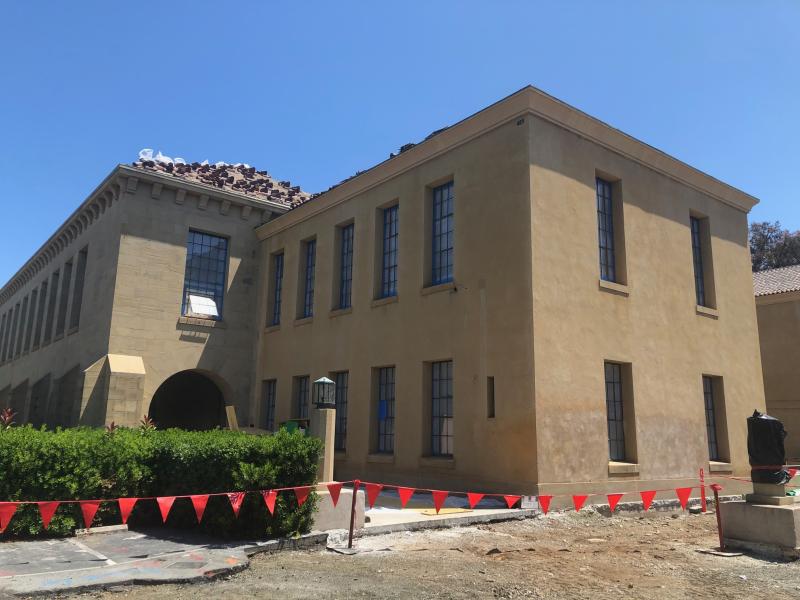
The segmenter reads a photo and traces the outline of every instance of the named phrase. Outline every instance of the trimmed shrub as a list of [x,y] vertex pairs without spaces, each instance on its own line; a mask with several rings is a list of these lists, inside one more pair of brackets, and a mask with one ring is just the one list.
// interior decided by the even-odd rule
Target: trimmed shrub
[[[147,498],[268,489],[308,485],[314,483],[322,445],[319,440],[283,430],[267,437],[221,430],[193,432],[179,430],[147,431],[119,428],[110,433],[101,429],[81,428],[51,431],[27,427],[14,427],[0,431],[0,501],[115,499],[119,497]],[[226,496],[211,496],[199,529],[205,532],[226,537],[284,536],[309,531],[316,502],[314,494],[299,508],[293,492],[279,493],[274,517],[270,515],[260,494],[247,494],[237,520]],[[43,530],[38,506],[21,504],[3,536],[70,535],[75,528],[84,527],[79,504],[61,504],[47,530]],[[161,525],[161,517],[155,499],[139,500],[127,521],[132,528]],[[172,508],[166,526],[199,528],[190,499],[178,498]],[[93,522],[94,526],[121,523],[117,502],[103,502]]]

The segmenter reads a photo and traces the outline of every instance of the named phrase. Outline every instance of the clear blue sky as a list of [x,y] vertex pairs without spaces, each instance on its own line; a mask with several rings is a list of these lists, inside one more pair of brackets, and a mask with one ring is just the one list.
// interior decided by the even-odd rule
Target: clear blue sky
[[148,147],[189,160],[247,162],[316,192],[387,157],[390,151],[470,114],[529,83],[763,200],[750,219],[779,220],[790,229],[800,229],[800,210],[797,181],[800,157],[800,0],[757,2],[749,0],[511,2],[507,1],[300,2],[148,1],[4,2],[0,24],[0,200],[2,204],[0,281],[10,277],[117,163],[134,161],[140,148]]

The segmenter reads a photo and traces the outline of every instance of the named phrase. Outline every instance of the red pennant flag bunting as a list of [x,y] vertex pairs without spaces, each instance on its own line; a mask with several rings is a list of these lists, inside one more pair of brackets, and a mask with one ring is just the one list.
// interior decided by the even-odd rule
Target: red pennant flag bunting
[[198,523],[201,522],[209,499],[209,495],[193,495],[189,497],[191,501],[195,510]]
[[620,500],[625,494],[619,493],[615,494],[609,494],[607,495],[609,507],[612,513],[615,509]]
[[13,516],[16,511],[19,502],[0,502],[0,533],[2,533],[8,525]]
[[55,501],[48,501],[46,502],[36,502],[39,508],[44,529],[48,528],[54,514],[60,503],[61,502]]
[[161,514],[162,518],[162,522],[166,522],[167,518],[176,498],[175,496],[170,496],[166,497],[157,497],[157,501]]
[[124,525],[127,521],[135,505],[139,498],[119,498],[118,501],[122,522]]
[[300,487],[294,488],[294,492],[298,503],[298,507],[302,506],[305,502],[311,490],[310,485],[305,487]]
[[337,505],[340,494],[342,487],[342,483],[337,482],[327,483],[327,488],[330,494],[332,502],[334,507]]
[[408,502],[415,492],[415,488],[401,487],[397,488],[398,493],[401,503],[401,507],[405,508]]
[[90,528],[93,520],[101,502],[100,500],[83,500],[79,502],[83,517],[85,526],[86,529]]
[[509,509],[513,508],[514,505],[520,500],[521,496],[515,495],[505,495],[503,496],[506,502]]
[[435,509],[437,514],[438,514],[448,496],[448,491],[432,490],[432,495]]
[[643,504],[643,510],[646,511],[649,509],[656,495],[656,491],[641,491],[640,494]]
[[573,495],[572,498],[574,507],[576,511],[580,511],[588,497],[588,495]]
[[232,492],[226,494],[229,500],[235,515],[238,519],[239,512],[244,498],[244,492]]
[[277,496],[277,492],[274,490],[263,490],[261,493],[267,507],[271,515],[274,515],[275,505]]
[[369,508],[373,508],[376,500],[383,487],[383,484],[369,483],[364,484],[366,491]]
[[538,500],[540,507],[542,511],[545,515],[548,513],[551,501],[553,496],[545,495],[543,496],[538,496]]
[[687,508],[687,504],[693,488],[689,487],[690,488],[677,488],[675,491],[678,498],[680,502],[681,508],[685,510]]
[[470,509],[474,509],[477,504],[483,499],[484,495],[483,493],[467,493],[467,497]]

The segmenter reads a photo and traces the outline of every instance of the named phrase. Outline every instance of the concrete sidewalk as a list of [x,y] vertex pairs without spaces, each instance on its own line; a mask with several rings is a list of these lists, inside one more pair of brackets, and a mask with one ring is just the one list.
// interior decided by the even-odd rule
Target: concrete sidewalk
[[249,565],[249,557],[257,553],[291,549],[307,548],[327,544],[327,533],[313,533],[296,539],[243,543],[228,543],[183,531],[157,530],[145,532],[118,530],[73,538],[39,541],[7,542],[0,545],[0,595],[51,594],[60,591],[73,591],[93,587],[105,587],[141,583],[170,583],[199,581],[242,570]]

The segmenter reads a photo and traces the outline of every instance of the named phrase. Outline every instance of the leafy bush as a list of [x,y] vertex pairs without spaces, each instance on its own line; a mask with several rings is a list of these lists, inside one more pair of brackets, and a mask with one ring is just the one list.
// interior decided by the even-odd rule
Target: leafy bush
[[[109,433],[102,429],[81,428],[51,431],[26,426],[0,430],[0,501],[115,499],[119,497],[152,498],[139,501],[128,519],[130,527],[161,525],[161,517],[154,497],[268,489],[308,485],[314,482],[321,446],[320,440],[281,430],[272,436],[257,436],[228,431],[189,432],[175,429],[162,431],[118,428]],[[293,492],[279,493],[274,517],[270,515],[260,494],[247,494],[237,520],[226,496],[211,496],[200,527],[205,532],[228,537],[282,536],[310,530],[315,503],[314,494],[299,508]],[[44,532],[37,505],[20,505],[4,536],[67,535],[84,524],[78,504],[61,504],[48,528]],[[171,527],[198,527],[191,500],[178,498],[172,508],[166,524]],[[117,502],[103,502],[93,522],[94,526],[121,523]]]

